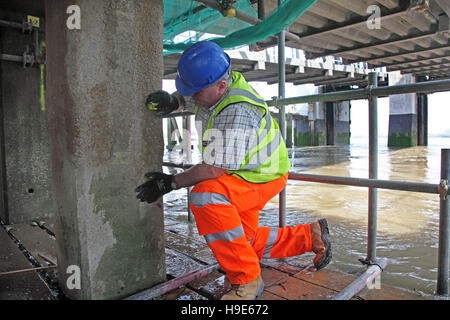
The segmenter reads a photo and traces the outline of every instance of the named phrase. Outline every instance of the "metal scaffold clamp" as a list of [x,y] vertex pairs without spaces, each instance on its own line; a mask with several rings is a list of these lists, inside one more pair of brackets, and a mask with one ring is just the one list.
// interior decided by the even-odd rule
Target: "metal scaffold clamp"
[[378,259],[372,260],[368,260],[368,258],[359,258],[361,259],[357,259],[364,265],[367,265],[368,267],[373,266],[378,266],[382,272],[383,271],[384,271],[388,263],[388,260],[385,258]]
[[367,100],[372,100],[373,96],[374,98],[372,90],[375,88],[377,88],[372,84],[368,84],[366,88],[367,92]]
[[272,100],[274,103],[273,107],[278,108],[276,109],[280,109],[281,106],[279,105],[278,104],[279,99],[280,101],[280,97],[276,96],[272,96]]
[[441,199],[443,200],[447,200],[448,192],[448,180],[446,179],[442,179],[438,187],[438,191]]
[[222,13],[225,17],[229,18],[233,18],[236,17],[236,1],[234,0],[222,0],[219,4],[222,9]]
[[35,61],[34,56],[33,54],[29,54],[25,52],[23,55],[23,66],[24,68],[31,67],[33,66]]
[[25,51],[22,56],[22,63],[24,68],[31,67],[33,66],[36,61],[35,58],[34,54],[31,52],[30,51],[28,46],[27,46]]

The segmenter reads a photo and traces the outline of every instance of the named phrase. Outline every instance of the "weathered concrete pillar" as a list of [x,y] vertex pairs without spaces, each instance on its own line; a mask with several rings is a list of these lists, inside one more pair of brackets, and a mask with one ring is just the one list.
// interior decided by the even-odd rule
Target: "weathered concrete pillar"
[[418,126],[417,130],[418,134],[417,139],[417,144],[421,146],[428,146],[428,95],[424,93],[418,93],[417,96],[417,112],[418,116],[417,125]]
[[135,197],[134,187],[143,182],[143,173],[153,170],[160,170],[163,152],[162,120],[144,108],[146,94],[162,87],[163,63],[162,55],[163,9],[162,0],[46,0],[47,64],[47,100],[55,205],[57,220],[58,266],[59,282],[65,293],[72,299],[112,299],[124,297],[165,280],[165,265],[162,202],[153,205],[141,204]]
[[341,101],[335,103],[335,119],[334,126],[335,124],[334,137],[334,144],[350,144],[350,101]]
[[[421,146],[428,146],[428,95],[425,93],[418,93],[417,96],[417,144]],[[419,82],[426,81],[425,77],[423,76],[417,78],[416,81]]]
[[[390,110],[389,122],[388,141],[388,146],[395,147],[408,147],[417,145],[417,115],[416,96],[415,92],[410,94],[395,95],[389,96]],[[389,85],[396,85],[414,83],[414,77],[411,75],[402,75],[398,72],[391,72],[389,75]]]
[[[350,143],[350,101],[340,101],[338,102],[321,102],[316,104],[315,109],[317,109],[315,113],[316,115],[314,126],[315,126],[315,135],[314,139],[315,141],[314,145],[325,145],[348,144]],[[324,93],[331,92],[330,88],[326,86],[319,87],[319,92]]]
[[[0,217],[7,223],[19,223],[36,219],[49,218],[53,216],[51,182],[50,145],[47,131],[47,115],[45,104],[40,104],[41,92],[41,70],[39,65],[25,68],[21,62],[0,61],[0,129],[1,189],[2,189]],[[1,27],[0,32],[0,53],[14,55],[22,55],[28,45],[30,50],[34,50],[33,34],[24,34],[21,30]],[[7,13],[0,10],[0,19],[17,22],[22,20],[25,14],[32,14],[40,17],[44,16],[44,5],[38,1],[33,2],[33,8],[21,13],[19,9],[27,3],[14,3],[10,0],[9,6],[19,11],[15,13]],[[45,41],[43,33],[39,33],[39,44]]]
[[309,124],[313,125],[314,121],[309,121],[307,116],[298,115],[294,115],[294,145],[297,146],[309,146],[313,145],[312,138],[313,127],[312,129]]
[[[315,115],[314,122],[314,134],[313,141],[314,141],[313,145],[318,146],[323,145],[327,145],[327,134],[326,111],[326,103],[320,102],[314,104],[314,111]],[[319,88],[319,93],[324,93],[327,91],[320,90],[323,88]]]

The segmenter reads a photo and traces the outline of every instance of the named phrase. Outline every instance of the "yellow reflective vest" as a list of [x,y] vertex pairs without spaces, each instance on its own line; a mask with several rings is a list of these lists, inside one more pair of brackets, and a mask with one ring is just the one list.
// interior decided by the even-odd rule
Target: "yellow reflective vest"
[[247,181],[254,183],[265,183],[281,177],[289,171],[290,163],[286,147],[277,123],[271,116],[268,107],[263,98],[256,93],[246,81],[240,72],[233,72],[233,82],[226,96],[213,111],[203,136],[202,151],[205,155],[209,135],[208,131],[213,128],[212,122],[215,117],[229,105],[237,103],[248,103],[256,106],[262,109],[263,113],[263,117],[258,133],[245,157],[238,170],[227,170],[227,173],[237,176]]

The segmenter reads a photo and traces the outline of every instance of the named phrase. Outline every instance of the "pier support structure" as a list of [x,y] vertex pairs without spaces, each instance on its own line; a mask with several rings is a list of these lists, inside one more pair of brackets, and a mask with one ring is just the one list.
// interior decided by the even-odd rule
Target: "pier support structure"
[[[25,64],[21,61],[0,60],[0,62],[0,180],[0,219],[8,224],[49,218],[53,216],[53,202],[51,188],[51,180],[50,145],[47,130],[47,113],[44,96],[44,78],[45,66],[35,61],[33,65]],[[43,25],[44,8],[44,1],[14,1],[10,0],[0,8],[0,20],[11,22],[22,21],[27,14],[38,18],[32,31],[25,32],[19,27],[6,26],[3,24],[0,28],[0,54],[21,59],[27,54],[32,54],[36,57],[41,55],[41,51],[45,51],[45,35],[42,31]]]
[[[389,117],[388,146],[391,147],[409,147],[418,145],[417,136],[418,127],[417,124],[417,93],[408,93],[406,94],[400,94],[389,96],[390,113]],[[414,83],[416,79],[411,75],[402,75],[398,72],[391,72],[389,76],[389,86]]]
[[[160,170],[164,146],[161,119],[144,107],[145,99],[149,92],[161,89],[163,72],[162,42],[163,28],[163,0],[130,1],[88,0],[82,1],[64,0],[45,0],[47,47],[47,103],[56,222],[57,254],[59,285],[70,299],[117,299],[152,286],[165,280],[165,265],[162,200],[152,205],[141,203],[136,199],[135,188],[142,183],[146,172]],[[73,21],[67,19],[79,19],[78,27]]]
[[[428,95],[425,93],[418,93],[417,96],[417,135],[418,133],[417,140],[417,144],[420,146],[428,146]],[[415,79],[418,82],[426,81],[425,77],[420,77]]]
[[[350,144],[350,101],[339,101],[337,102],[331,102],[309,103],[308,110],[308,116],[294,115],[294,138],[295,146],[318,146],[325,145]],[[327,88],[322,87],[318,90],[322,93],[330,92]]]

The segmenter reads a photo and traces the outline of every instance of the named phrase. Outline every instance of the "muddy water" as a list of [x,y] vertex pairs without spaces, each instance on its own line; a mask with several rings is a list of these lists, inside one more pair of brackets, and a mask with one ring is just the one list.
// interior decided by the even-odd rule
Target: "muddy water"
[[[420,293],[425,297],[433,294],[436,288],[439,211],[439,196],[434,194],[386,190],[378,189],[378,221],[377,256],[389,258],[389,264],[381,277],[381,282]],[[367,218],[368,188],[351,187],[289,180],[287,188],[287,226],[310,222],[325,216],[329,222],[333,245],[333,260],[328,268],[353,274],[359,275],[364,269],[358,259],[366,257]],[[440,177],[440,148],[450,148],[450,138],[435,138],[429,137],[429,146],[397,149],[387,147],[386,139],[380,139],[378,179],[431,183],[438,184]],[[350,146],[329,146],[297,149],[291,156],[293,166],[292,171],[317,174],[368,178],[368,150],[366,138],[352,138]],[[166,224],[177,230],[196,236],[196,228],[186,224],[186,190],[180,190],[165,197],[166,213]],[[260,214],[260,226],[278,226],[278,201],[277,196],[267,204]],[[165,159],[177,162],[180,158],[179,153],[173,152]]]

